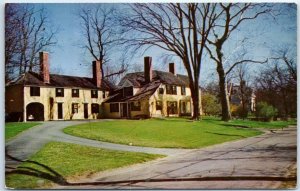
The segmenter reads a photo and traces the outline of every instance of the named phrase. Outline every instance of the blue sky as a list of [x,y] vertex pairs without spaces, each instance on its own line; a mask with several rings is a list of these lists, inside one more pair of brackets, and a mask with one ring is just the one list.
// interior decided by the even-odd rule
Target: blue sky
[[[82,4],[65,4],[49,3],[47,4],[36,4],[36,6],[46,8],[49,18],[54,26],[59,27],[60,30],[56,37],[58,41],[57,46],[53,47],[50,56],[50,67],[53,72],[60,70],[61,74],[81,76],[91,76],[91,64],[92,60],[88,52],[87,52],[79,46],[83,43],[79,19],[76,14]],[[231,38],[235,39],[242,38],[244,35],[250,37],[249,41],[252,47],[248,50],[254,59],[263,59],[269,56],[272,51],[271,49],[282,44],[292,44],[296,46],[297,35],[296,32],[296,28],[292,30],[288,30],[288,28],[296,26],[296,17],[289,17],[284,15],[275,21],[275,20],[263,18],[248,22],[243,26],[243,30],[235,34]],[[145,55],[153,57],[154,69],[167,70],[167,63],[163,63],[163,59],[161,57],[163,51],[158,48],[153,48],[145,52]],[[215,72],[215,64],[209,59],[205,59],[201,74],[201,82],[213,77],[216,77]],[[225,56],[230,54],[238,45],[230,40],[226,46],[228,47],[227,51],[224,51]],[[143,54],[139,57],[131,60],[130,65],[143,65]],[[174,59],[178,73],[184,73],[184,69],[179,59],[174,58]]]

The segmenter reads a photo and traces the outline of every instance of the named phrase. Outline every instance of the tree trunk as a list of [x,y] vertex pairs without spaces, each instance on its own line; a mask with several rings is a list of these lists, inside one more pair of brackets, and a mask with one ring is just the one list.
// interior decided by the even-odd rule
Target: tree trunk
[[244,90],[245,86],[244,88],[243,80],[241,78],[240,89],[241,95],[242,109],[242,117],[243,121],[245,118],[246,108],[247,110],[246,105],[246,98]]
[[218,64],[217,69],[219,77],[219,81],[220,95],[222,110],[222,120],[225,121],[229,121],[231,118],[230,108],[228,95],[227,90],[227,86],[225,74],[224,70],[222,66],[222,64]]
[[191,92],[192,99],[193,103],[193,114],[192,119],[195,120],[199,120],[199,113],[200,115],[199,110],[199,83],[197,82],[198,80],[197,78],[194,83],[194,88]]
[[284,108],[285,114],[284,115],[284,119],[287,119],[288,118],[289,110],[287,102],[287,96],[285,92],[286,91],[281,89],[282,95],[283,106]]

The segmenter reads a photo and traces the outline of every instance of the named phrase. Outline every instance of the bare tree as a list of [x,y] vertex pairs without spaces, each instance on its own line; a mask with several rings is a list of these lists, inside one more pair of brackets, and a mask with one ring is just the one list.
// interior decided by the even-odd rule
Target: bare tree
[[14,58],[18,51],[17,42],[18,44],[17,37],[18,35],[17,30],[14,30],[19,26],[17,18],[18,8],[17,10],[18,7],[13,4],[9,6],[6,6],[5,11],[5,75],[5,82],[8,82],[12,76],[14,72],[14,67],[15,63]]
[[52,46],[56,44],[55,35],[58,31],[53,29],[47,17],[44,9],[36,9],[34,5],[22,4],[6,4],[5,37],[5,64],[8,70],[6,79],[8,80],[12,78],[12,73],[9,73],[10,66],[14,71],[17,67],[17,72],[16,76],[20,75],[28,71],[33,71],[36,66],[38,66],[38,52],[49,49]]
[[220,94],[222,109],[222,120],[227,121],[231,119],[230,107],[229,103],[226,79],[226,75],[236,66],[240,64],[248,62],[257,63],[264,63],[267,61],[257,61],[249,59],[242,59],[232,63],[231,67],[225,72],[224,65],[224,53],[223,55],[224,48],[224,44],[234,32],[239,28],[241,24],[247,21],[255,19],[261,15],[268,13],[272,10],[269,4],[263,4],[241,3],[227,3],[229,4],[220,3],[218,7],[222,14],[216,22],[214,26],[213,34],[207,39],[208,45],[206,45],[206,48],[209,53],[210,57],[214,60],[217,65],[216,69],[219,77],[219,82]]
[[283,63],[288,71],[289,74],[293,81],[296,82],[297,80],[297,64],[295,58],[297,56],[293,55],[293,51],[288,47],[282,47],[278,49],[280,50],[274,51],[276,53],[275,57],[271,57],[270,59],[279,61],[283,62]]
[[239,84],[238,95],[241,101],[242,115],[243,119],[246,117],[248,112],[250,108],[251,98],[253,90],[252,89],[249,84],[250,84],[249,65],[245,64],[240,64],[242,65],[238,65],[235,69],[235,73]]
[[101,5],[94,7],[84,7],[79,11],[79,15],[80,19],[85,42],[83,48],[87,49],[93,58],[94,59],[100,61],[101,67],[102,76],[114,81],[115,76],[119,76],[124,73],[127,69],[127,65],[124,59],[122,57],[119,65],[113,64],[111,60],[114,52],[118,46],[121,40],[121,34],[118,27],[116,23],[116,9],[112,7],[104,7]]
[[148,48],[153,46],[158,47],[171,53],[181,59],[189,78],[189,86],[191,90],[191,94],[193,103],[193,119],[199,119],[199,104],[200,100],[199,89],[199,85],[200,71],[202,63],[202,57],[204,50],[204,45],[214,22],[218,16],[215,14],[216,4],[200,4],[196,3],[180,4],[171,3],[167,4],[132,4],[129,13],[122,18],[122,25],[126,28],[128,33],[132,35],[128,40],[129,44],[137,49],[144,47]]
[[295,54],[292,54],[292,50],[288,48],[283,48],[276,51],[276,55],[272,58],[270,63],[260,72],[256,79],[256,93],[258,101],[264,101],[272,105],[278,109],[280,116],[285,117],[289,115],[296,116],[297,108],[297,79],[296,58]]

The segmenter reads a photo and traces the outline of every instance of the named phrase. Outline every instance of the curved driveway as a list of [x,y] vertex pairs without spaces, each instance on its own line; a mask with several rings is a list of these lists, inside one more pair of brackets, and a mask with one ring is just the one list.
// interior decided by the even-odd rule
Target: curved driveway
[[[91,122],[95,122],[94,120],[87,120],[85,121],[54,121],[42,122],[42,124],[31,128],[23,132],[11,140],[6,143],[6,150],[8,154],[16,158],[21,160],[25,160],[42,148],[45,144],[51,141],[65,142],[78,144],[95,147],[103,148],[108,149],[125,151],[140,152],[156,154],[173,155],[183,152],[187,151],[187,149],[170,149],[160,148],[140,147],[110,143],[93,140],[73,136],[63,133],[63,129],[68,126]],[[6,160],[7,164],[12,164],[14,161],[7,161]],[[100,121],[106,121],[105,119]],[[97,122],[100,122],[99,119]]]

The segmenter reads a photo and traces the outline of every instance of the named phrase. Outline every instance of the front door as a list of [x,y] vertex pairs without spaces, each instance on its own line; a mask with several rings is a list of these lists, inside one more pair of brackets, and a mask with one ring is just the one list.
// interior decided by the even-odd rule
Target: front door
[[186,114],[186,102],[182,102],[182,106],[181,104],[182,107],[181,112],[182,114]]
[[175,101],[176,102],[173,101],[169,101],[171,102],[167,102],[167,109],[168,115],[178,114],[177,106],[177,102]]
[[128,117],[127,112],[127,103],[123,103],[121,104],[122,110],[122,117]]
[[84,103],[84,118],[87,119],[88,117],[88,104],[86,103]]
[[58,119],[63,119],[63,106],[62,108],[63,104],[62,106],[63,103],[57,103],[58,109]]

